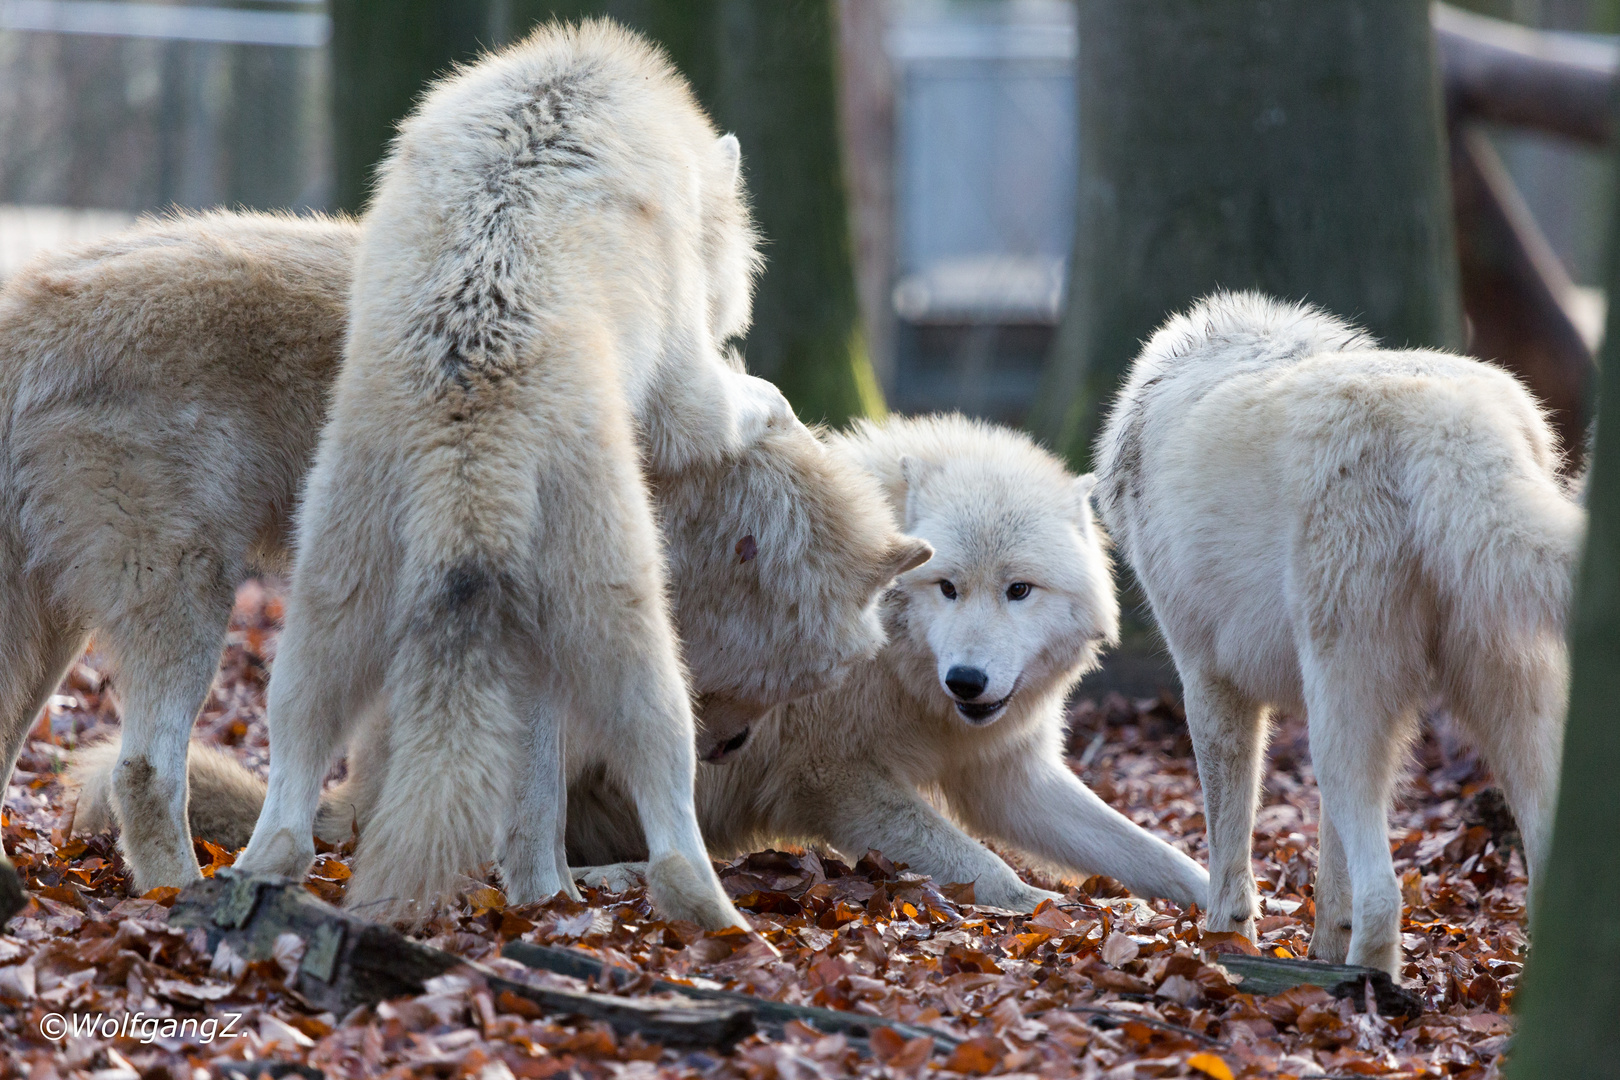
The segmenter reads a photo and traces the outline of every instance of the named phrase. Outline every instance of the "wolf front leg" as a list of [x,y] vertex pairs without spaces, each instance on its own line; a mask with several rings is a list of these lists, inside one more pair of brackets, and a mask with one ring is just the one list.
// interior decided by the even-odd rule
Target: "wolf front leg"
[[1054,747],[1045,753],[1038,751],[1012,756],[993,764],[984,763],[946,784],[945,793],[952,809],[974,829],[1047,861],[1085,874],[1100,873],[1120,880],[1136,895],[1167,898],[1183,905],[1206,905],[1210,878],[1194,861],[1107,805],[1061,762]]
[[1344,848],[1324,803],[1319,814],[1318,836],[1319,842],[1318,868],[1314,888],[1315,924],[1310,938],[1308,954],[1311,958],[1338,964],[1344,963],[1348,955],[1353,927],[1351,887]]
[[311,476],[287,615],[269,685],[267,719],[272,750],[266,799],[248,845],[237,865],[246,872],[301,877],[315,857],[313,832],[324,777],[340,748],[349,740],[381,687],[388,659],[387,604],[393,593],[392,539],[386,534],[386,514],[365,512],[371,487],[363,476],[331,480],[315,472]]
[[948,819],[910,787],[885,775],[862,775],[845,784],[797,794],[801,804],[797,814],[802,831],[812,835],[821,832],[834,847],[854,859],[870,848],[942,883],[973,883],[977,903],[1029,913],[1044,899],[1061,900],[1063,896],[1029,885],[1003,860]]
[[1219,677],[1179,663],[1185,686],[1185,708],[1204,797],[1210,856],[1210,881],[1206,927],[1215,932],[1235,931],[1254,942],[1258,912],[1258,893],[1251,866],[1253,825],[1259,796],[1266,724],[1266,718],[1259,704]]

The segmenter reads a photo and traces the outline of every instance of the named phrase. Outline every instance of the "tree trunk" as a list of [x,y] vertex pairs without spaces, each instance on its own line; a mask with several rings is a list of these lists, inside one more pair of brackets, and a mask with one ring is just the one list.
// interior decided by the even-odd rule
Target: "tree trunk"
[[882,414],[884,402],[867,353],[857,302],[836,99],[834,8],[827,0],[511,0],[516,30],[550,18],[575,19],[590,15],[609,15],[661,42],[720,128],[737,134],[743,149],[744,171],[757,222],[765,239],[766,269],[758,283],[745,353],[749,370],[778,384],[803,419],[839,424],[855,416]]
[[1067,310],[1030,425],[1078,466],[1084,466],[1104,408],[1141,343],[1166,317],[1216,288],[1253,289],[1315,303],[1364,325],[1385,344],[1459,347],[1463,340],[1441,108],[1427,5],[1413,0],[1167,0],[1154,3],[1080,0],[1078,213]]
[[[1588,478],[1589,529],[1576,594],[1571,631],[1573,671],[1560,793],[1550,863],[1542,873],[1534,912],[1531,956],[1517,1004],[1522,1019],[1507,1073],[1513,1079],[1620,1077],[1620,1057],[1614,1050],[1620,1007],[1620,850],[1615,839],[1620,832],[1620,726],[1620,305],[1611,304],[1600,365],[1597,440]],[[1620,295],[1620,229],[1611,229],[1610,297]]]
[[505,28],[505,0],[332,0],[333,35],[331,40],[335,207],[353,212],[362,210],[370,191],[374,171],[398,122],[409,112],[423,86],[457,61],[471,59],[481,46],[498,43]]

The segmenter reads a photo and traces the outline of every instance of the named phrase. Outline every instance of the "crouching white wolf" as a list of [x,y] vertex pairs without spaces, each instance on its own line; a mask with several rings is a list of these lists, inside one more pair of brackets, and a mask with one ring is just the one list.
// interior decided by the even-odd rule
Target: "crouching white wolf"
[[[830,440],[836,455],[861,464],[882,482],[908,531],[934,546],[933,560],[901,576],[882,602],[889,643],[837,688],[773,710],[727,764],[698,767],[697,808],[711,852],[724,856],[779,840],[829,846],[854,856],[873,848],[943,882],[974,882],[977,902],[1027,911],[1051,894],[1027,884],[974,836],[989,837],[1064,871],[1113,875],[1139,894],[1203,904],[1209,878],[1192,860],[1112,810],[1078,780],[1062,759],[1064,696],[1118,632],[1118,610],[1102,536],[1087,505],[1093,477],[1075,477],[1020,433],[951,416],[867,424]],[[567,830],[570,862],[604,864],[645,858],[648,847],[613,779],[599,774],[570,778]],[[594,867],[583,876],[620,883],[628,867]]]
[[1144,586],[1184,681],[1187,713],[1205,796],[1212,878],[1208,926],[1253,936],[1258,902],[1249,853],[1269,708],[1305,709],[1322,802],[1313,956],[1399,971],[1401,899],[1387,844],[1387,811],[1403,751],[1426,701],[1438,695],[1487,756],[1519,820],[1532,874],[1545,865],[1555,798],[1567,677],[1563,624],[1585,518],[1558,477],[1559,451],[1540,407],[1514,378],[1490,364],[1433,351],[1386,351],[1352,327],[1313,308],[1243,294],[1212,296],[1163,326],[1138,356],[1098,443],[1098,506]]

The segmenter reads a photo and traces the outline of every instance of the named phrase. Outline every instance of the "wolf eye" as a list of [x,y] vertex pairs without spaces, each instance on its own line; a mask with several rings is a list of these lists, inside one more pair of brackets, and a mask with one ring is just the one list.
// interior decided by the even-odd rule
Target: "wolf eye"
[[946,599],[953,600],[957,598],[957,591],[953,583],[948,580],[941,580],[939,583],[940,590]]
[[1007,598],[1012,601],[1020,601],[1026,598],[1030,594],[1032,587],[1029,583],[1023,582],[1015,582],[1008,587],[1006,591]]

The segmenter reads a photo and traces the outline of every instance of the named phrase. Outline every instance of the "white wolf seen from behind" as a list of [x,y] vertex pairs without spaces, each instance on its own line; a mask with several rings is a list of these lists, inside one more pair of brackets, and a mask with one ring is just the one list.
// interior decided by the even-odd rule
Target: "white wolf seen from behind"
[[521,788],[535,854],[528,889],[547,895],[568,885],[562,847],[563,750],[610,759],[651,838],[653,896],[665,914],[713,926],[742,923],[712,874],[693,810],[694,727],[646,480],[720,460],[791,416],[775,388],[743,375],[721,345],[747,325],[753,255],[735,139],[719,136],[667,59],[639,38],[603,22],[551,27],[438,83],[401,127],[362,225],[345,359],[305,495],[292,593],[268,703],[272,753],[267,803],[240,865],[255,872],[301,873],[313,856],[312,829],[323,775],[371,695],[387,693],[389,759],[349,892],[350,903],[386,903],[391,914],[446,893],[467,856],[493,850],[499,814]]
[[1097,446],[1099,506],[1110,531],[1140,577],[1180,671],[1206,804],[1212,880],[1208,927],[1254,936],[1257,899],[1249,853],[1269,709],[1305,710],[1321,797],[1320,850],[1312,956],[1399,971],[1401,897],[1388,846],[1387,813],[1400,763],[1424,705],[1437,696],[1485,753],[1518,818],[1532,876],[1545,866],[1555,799],[1567,681],[1564,622],[1585,517],[1559,476],[1560,453],[1542,410],[1516,379],[1493,365],[1440,352],[1383,350],[1366,335],[1319,310],[1250,294],[1214,295],[1160,329],[1137,358]]

